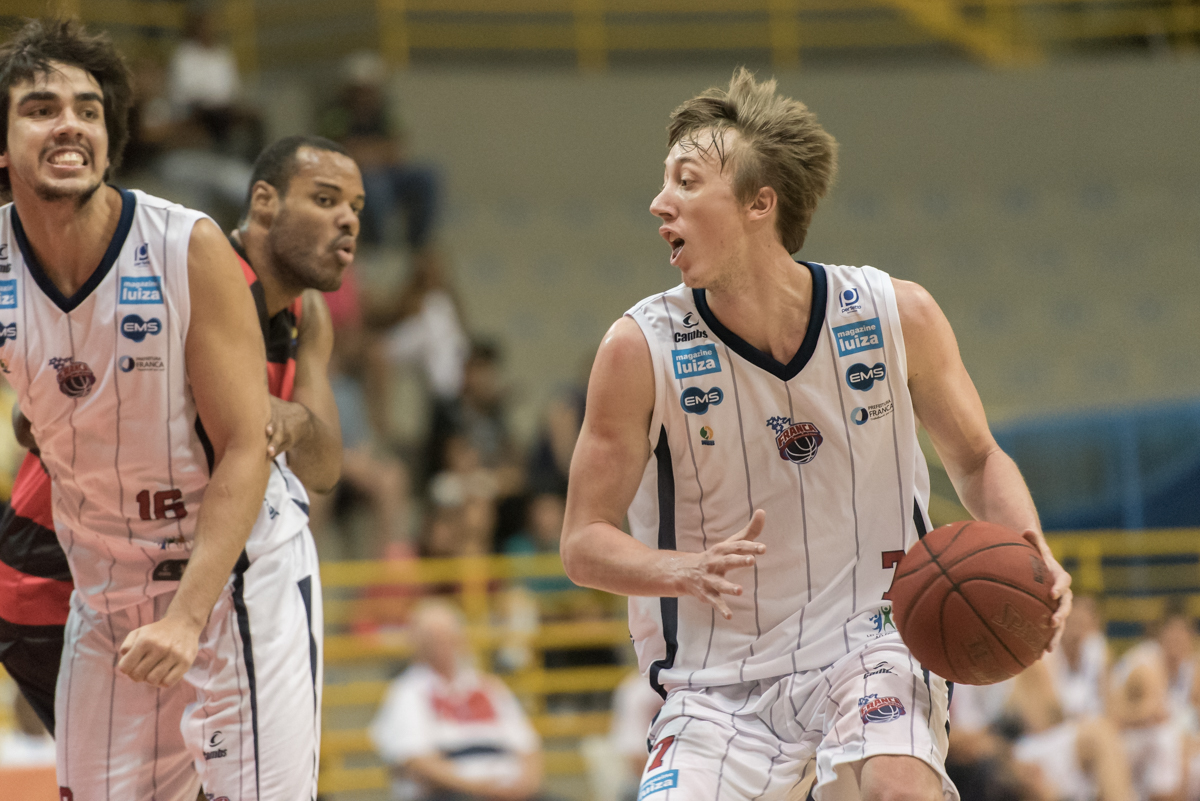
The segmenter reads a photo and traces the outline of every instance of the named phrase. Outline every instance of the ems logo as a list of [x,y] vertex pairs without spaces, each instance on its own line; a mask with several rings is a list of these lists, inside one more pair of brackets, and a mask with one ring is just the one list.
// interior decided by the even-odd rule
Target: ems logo
[[61,392],[69,397],[76,399],[86,397],[91,391],[97,378],[86,363],[76,361],[69,358],[54,358],[49,361],[49,365],[57,371],[57,379]]
[[8,279],[6,280],[0,280],[0,309],[12,309],[17,308],[18,304],[17,295],[17,283],[16,279]]
[[886,368],[884,363],[880,362],[870,367],[861,363],[857,363],[848,368],[846,375],[847,384],[853,389],[860,391],[869,391],[876,382],[882,382],[886,376]]
[[679,379],[707,374],[722,371],[716,346],[712,344],[705,344],[691,348],[672,351],[672,360],[675,377]]
[[673,769],[648,778],[642,783],[637,796],[638,801],[642,801],[647,797],[661,791],[671,789],[677,787],[678,783],[678,769]]
[[[120,284],[119,303],[127,305],[136,304],[152,304],[163,305],[163,299],[160,278],[156,276],[144,276],[142,277],[121,277]],[[0,302],[0,308],[4,307]]]
[[895,720],[905,715],[906,711],[900,699],[890,696],[880,697],[876,694],[871,694],[860,698],[858,702],[860,716],[864,724],[871,723],[881,723]]
[[157,335],[162,329],[161,321],[155,317],[145,320],[136,314],[130,314],[123,318],[120,326],[122,335],[135,342],[143,342],[147,335]]
[[135,250],[134,265],[145,265],[149,263],[148,244],[144,242]]
[[790,417],[777,416],[769,419],[766,424],[776,432],[775,442],[782,459],[797,464],[805,464],[811,462],[815,457],[823,438],[818,428],[811,422],[794,423]]
[[708,411],[709,407],[719,405],[723,400],[723,393],[721,389],[716,387],[706,391],[696,387],[689,387],[682,392],[680,398],[681,406],[686,413],[702,415]]
[[882,348],[882,333],[879,317],[832,328],[837,344],[839,356],[844,356],[863,351]]
[[0,324],[0,347],[10,341],[14,341],[17,337],[17,326],[15,322],[6,325]]

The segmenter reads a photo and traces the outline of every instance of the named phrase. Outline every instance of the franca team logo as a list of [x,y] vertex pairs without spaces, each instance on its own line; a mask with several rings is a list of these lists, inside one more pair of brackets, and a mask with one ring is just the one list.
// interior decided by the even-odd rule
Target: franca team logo
[[904,706],[899,698],[890,696],[879,697],[877,693],[860,697],[858,703],[860,716],[864,724],[871,723],[882,723],[898,719],[906,714]]
[[84,398],[91,392],[96,380],[95,375],[87,364],[67,357],[50,359],[49,365],[56,370],[59,387],[61,392],[71,398]]
[[776,432],[775,442],[782,459],[798,464],[810,463],[815,457],[823,438],[818,428],[811,422],[794,423],[790,417],[776,416],[768,419],[766,425]]

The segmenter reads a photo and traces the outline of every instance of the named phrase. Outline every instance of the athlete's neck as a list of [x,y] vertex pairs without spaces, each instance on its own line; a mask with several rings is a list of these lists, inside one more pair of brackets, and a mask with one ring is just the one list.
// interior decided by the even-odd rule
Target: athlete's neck
[[797,263],[781,249],[756,263],[742,265],[741,269],[730,272],[734,277],[729,281],[706,289],[705,295],[710,310],[724,326],[761,352],[771,355],[778,362],[786,364],[796,355],[805,337],[811,314],[813,283],[810,271],[803,265]]
[[280,271],[276,268],[271,251],[267,244],[267,231],[251,221],[245,228],[235,230],[232,236],[244,249],[248,262],[262,285],[268,317],[272,317],[290,305],[302,292],[305,287],[299,286],[294,287],[280,280]]
[[123,197],[114,187],[103,185],[80,207],[73,198],[56,201],[42,201],[33,191],[13,184],[14,203],[27,239],[43,271],[65,297],[71,297],[85,284],[99,265],[116,231],[121,216]]

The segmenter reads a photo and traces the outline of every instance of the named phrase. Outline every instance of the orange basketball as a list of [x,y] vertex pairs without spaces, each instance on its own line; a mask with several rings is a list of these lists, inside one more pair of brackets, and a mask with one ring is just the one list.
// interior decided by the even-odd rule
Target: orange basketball
[[994,684],[1017,674],[1041,657],[1053,634],[1050,618],[1059,603],[1051,597],[1052,575],[1037,548],[1018,533],[1000,525],[975,521],[949,524],[927,534],[900,560],[890,592],[895,622],[902,639],[925,668],[953,682],[976,685]]

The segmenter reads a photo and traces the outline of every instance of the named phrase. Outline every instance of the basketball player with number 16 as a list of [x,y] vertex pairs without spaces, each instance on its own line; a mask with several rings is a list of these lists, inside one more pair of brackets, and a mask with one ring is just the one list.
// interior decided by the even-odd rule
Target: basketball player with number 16
[[[996,445],[944,314],[925,289],[877,270],[794,261],[816,206],[836,172],[836,144],[807,108],[739,69],[727,90],[712,89],[678,107],[671,117],[664,186],[651,205],[684,283],[638,303],[611,327],[600,346],[589,384],[586,415],[572,464],[561,557],[576,583],[630,596],[630,627],[642,670],[667,701],[650,730],[651,749],[638,799],[782,799],[815,767],[815,801],[958,799],[944,769],[948,687],[914,660],[894,629],[887,593],[898,560],[927,530],[928,473],[916,436],[918,422],[926,428],[966,508],[977,518],[1024,532],[1049,564],[1058,606],[1052,620],[1058,636],[1070,605],[1069,577],[1047,550],[1031,497],[1014,463]],[[618,528],[627,515],[633,538]]]

